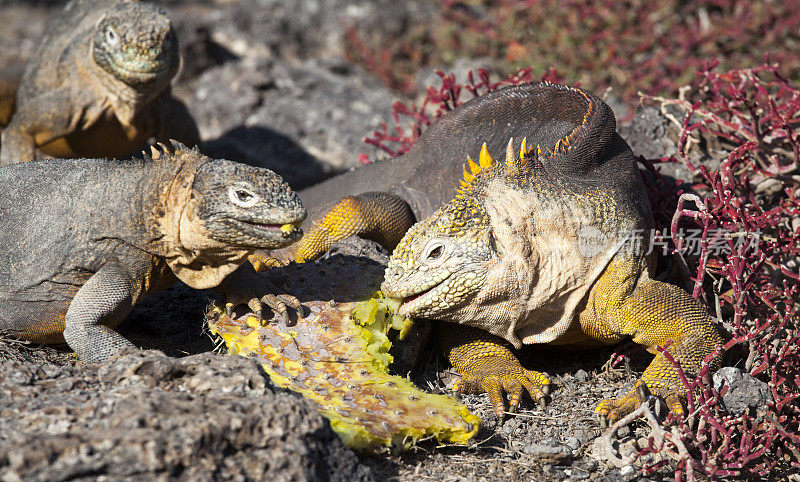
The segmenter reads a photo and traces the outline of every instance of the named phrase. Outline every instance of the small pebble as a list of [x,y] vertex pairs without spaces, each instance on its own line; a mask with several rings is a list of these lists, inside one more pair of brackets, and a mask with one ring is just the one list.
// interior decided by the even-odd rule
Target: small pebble
[[581,444],[580,440],[576,437],[572,436],[574,437],[570,437],[566,440],[565,444],[573,450],[577,450],[580,448]]
[[580,382],[584,382],[588,380],[589,378],[589,374],[585,371],[583,369],[579,369],[574,375],[575,379],[579,381]]
[[590,478],[590,473],[584,469],[578,468],[573,467],[570,472],[570,476],[572,480],[585,480]]

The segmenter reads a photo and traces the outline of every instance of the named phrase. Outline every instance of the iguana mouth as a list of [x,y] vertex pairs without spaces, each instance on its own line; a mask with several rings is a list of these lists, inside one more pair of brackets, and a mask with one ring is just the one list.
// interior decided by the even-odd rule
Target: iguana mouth
[[435,289],[440,286],[449,279],[449,275],[448,277],[433,285],[419,292],[409,296],[403,298],[401,305],[398,309],[398,312],[403,315],[409,315],[415,311],[415,308],[419,308],[419,306],[414,306],[414,302],[421,299],[426,295],[430,293]]
[[127,74],[138,75],[150,75],[154,77],[159,76],[159,75],[168,71],[171,66],[167,63],[160,63],[159,67],[155,68],[130,68],[125,66],[121,63],[114,63],[113,66],[116,70],[123,72]]
[[239,219],[238,221],[255,228],[258,230],[280,235],[285,238],[295,236],[301,234],[302,232],[299,227],[299,223],[284,223],[280,224],[262,223]]

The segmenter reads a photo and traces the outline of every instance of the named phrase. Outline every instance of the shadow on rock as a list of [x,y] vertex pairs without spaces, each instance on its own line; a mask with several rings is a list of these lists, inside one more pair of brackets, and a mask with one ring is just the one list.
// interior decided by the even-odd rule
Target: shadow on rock
[[226,132],[219,138],[204,142],[204,152],[211,157],[229,159],[245,163],[252,166],[268,168],[279,174],[295,189],[300,189],[315,184],[336,173],[332,167],[322,162],[307,152],[298,144],[290,138],[274,130],[261,126],[253,127],[237,127]]

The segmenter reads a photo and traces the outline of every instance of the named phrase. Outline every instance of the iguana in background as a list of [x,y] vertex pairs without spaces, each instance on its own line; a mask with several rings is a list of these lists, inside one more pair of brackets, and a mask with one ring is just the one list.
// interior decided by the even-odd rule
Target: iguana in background
[[24,71],[24,66],[13,66],[0,69],[0,128],[7,126],[15,111],[17,91]]
[[139,300],[180,280],[197,289],[221,286],[231,304],[248,303],[251,309],[260,312],[262,303],[285,313],[286,305],[300,306],[293,297],[275,296],[267,279],[254,273],[249,263],[239,267],[255,250],[284,247],[301,236],[298,226],[307,215],[295,193],[274,172],[225,160],[213,160],[176,142],[173,153],[164,146],[152,150],[152,156],[125,161],[101,159],[45,160],[13,165],[0,168],[0,257],[0,331],[37,342],[50,343],[66,341],[83,361],[100,361],[131,343],[113,330]]
[[[14,89],[2,85],[2,110],[16,109],[0,140],[0,165],[34,160],[36,148],[53,157],[125,157],[137,151],[152,137],[160,141],[175,139],[190,145],[199,143],[198,128],[183,104],[171,96],[169,84],[179,69],[180,57],[178,42],[169,19],[163,10],[150,4],[133,1],[74,0],[49,20],[41,45],[28,62],[16,91],[16,105],[9,106],[5,100]],[[8,113],[0,112],[0,119]]]
[[[488,392],[498,418],[504,413],[503,390],[510,392],[512,412],[526,390],[542,404],[550,383],[543,374],[524,369],[509,348],[538,343],[586,346],[613,344],[628,336],[657,355],[632,391],[622,398],[603,401],[596,409],[604,424],[633,411],[646,388],[663,399],[674,413],[682,413],[685,394],[675,368],[655,347],[671,343],[667,349],[689,376],[696,374],[703,360],[721,346],[722,339],[705,308],[678,287],[650,279],[651,259],[645,255],[653,222],[645,190],[629,147],[615,131],[615,118],[607,104],[585,90],[541,82],[502,89],[467,102],[430,126],[405,156],[359,169],[328,181],[300,194],[313,219],[305,239],[290,249],[298,261],[314,258],[326,250],[333,241],[356,233],[395,248],[381,289],[385,295],[403,299],[400,314],[462,324],[457,330],[444,322],[437,335],[451,362],[463,377],[456,390]],[[322,209],[338,193],[354,194]],[[719,355],[712,357],[712,366],[719,363]]]

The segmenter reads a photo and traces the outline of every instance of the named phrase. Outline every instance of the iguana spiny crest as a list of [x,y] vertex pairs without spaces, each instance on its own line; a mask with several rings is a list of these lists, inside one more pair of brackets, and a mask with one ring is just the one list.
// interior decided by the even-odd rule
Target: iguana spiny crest
[[394,296],[405,299],[400,313],[424,317],[458,317],[462,310],[485,285],[488,271],[498,263],[499,249],[493,234],[489,215],[486,210],[487,190],[492,180],[499,178],[505,182],[521,180],[519,164],[529,162],[535,154],[527,150],[527,139],[523,139],[519,149],[519,155],[515,156],[514,141],[510,139],[507,147],[505,161],[501,163],[494,161],[484,142],[476,163],[468,156],[456,196],[448,203],[439,208],[433,215],[416,224],[409,230],[393,252],[382,289]]

